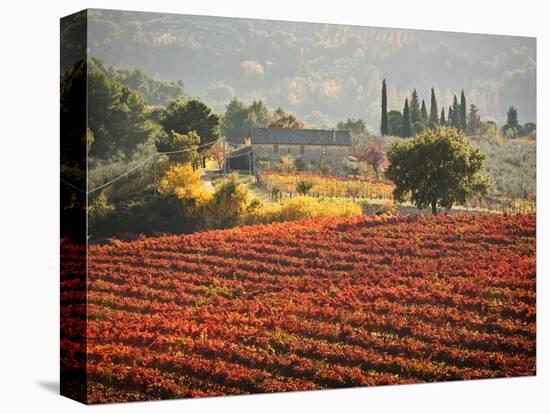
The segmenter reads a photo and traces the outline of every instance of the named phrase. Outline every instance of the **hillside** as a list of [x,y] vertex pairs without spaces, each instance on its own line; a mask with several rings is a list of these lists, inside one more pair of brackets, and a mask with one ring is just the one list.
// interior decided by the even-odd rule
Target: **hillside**
[[[88,288],[89,346],[88,366],[93,402],[104,402],[330,388],[336,387],[535,375],[536,324],[535,215],[505,215],[475,216],[457,215],[424,218],[378,216],[302,221],[155,238],[143,238],[132,242],[90,247]],[[62,357],[69,362],[81,351],[71,337],[80,320],[72,289],[82,289],[71,260],[79,250],[66,245],[62,271],[62,310],[67,317],[63,330]]]
[[[100,58],[107,64],[122,68],[139,68],[149,75],[165,80],[182,80],[189,95],[202,97],[219,112],[234,95],[249,101],[260,98],[270,107],[275,108],[280,105],[309,123],[324,121],[335,123],[350,116],[365,119],[371,130],[377,130],[379,123],[380,87],[383,77],[388,80],[388,104],[390,109],[402,110],[404,100],[416,87],[421,98],[429,102],[430,87],[435,87],[440,106],[450,107],[453,95],[464,88],[469,103],[475,103],[480,109],[480,116],[503,123],[508,106],[515,105],[518,109],[521,123],[536,121],[535,92],[536,69],[535,40],[530,38],[368,27],[168,14],[90,10],[89,45],[90,56]],[[62,35],[64,40],[71,37],[71,26]]]

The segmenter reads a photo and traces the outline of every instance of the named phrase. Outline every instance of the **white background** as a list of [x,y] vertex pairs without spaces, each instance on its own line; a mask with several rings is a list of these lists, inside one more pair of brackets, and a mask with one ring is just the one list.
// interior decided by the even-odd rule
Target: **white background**
[[[140,412],[332,412],[353,413],[357,412],[488,413],[549,412],[550,372],[548,330],[548,282],[549,244],[543,242],[550,229],[545,218],[548,211],[548,194],[541,186],[550,171],[543,158],[550,156],[547,118],[543,116],[549,112],[550,31],[545,1],[424,1],[398,0],[369,2],[340,0],[331,2],[286,0],[259,1],[229,0],[203,0],[172,2],[166,0],[90,1],[73,0],[39,1],[8,0],[2,3],[0,14],[0,183],[0,411],[5,413],[28,412],[80,413],[85,411],[107,413]],[[59,17],[88,7],[278,19],[363,25],[533,36],[538,38],[538,216],[538,377],[404,386],[392,386],[329,391],[96,406],[89,408],[57,395],[58,379],[58,303],[59,299],[58,216],[58,155]]]

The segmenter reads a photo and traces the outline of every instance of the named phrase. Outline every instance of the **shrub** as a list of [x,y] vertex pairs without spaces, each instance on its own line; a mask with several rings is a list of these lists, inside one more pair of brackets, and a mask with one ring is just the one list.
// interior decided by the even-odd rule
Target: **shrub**
[[305,171],[307,167],[307,164],[305,160],[304,162],[304,159],[300,157],[297,157],[294,162],[296,170],[299,171]]
[[314,182],[310,180],[302,179],[303,180],[298,180],[296,186],[296,191],[301,195],[307,195],[307,194],[311,189],[314,185]]
[[286,155],[282,157],[281,156],[281,161],[275,167],[276,170],[280,172],[292,172],[296,171],[296,167],[294,158],[290,155]]
[[90,233],[104,234],[107,229],[108,231],[109,224],[113,217],[115,212],[115,205],[110,202],[107,192],[104,190],[90,202],[89,213],[89,225]]
[[319,169],[322,174],[330,174],[332,170],[332,165],[329,161],[325,160],[322,160],[319,165]]
[[113,213],[105,217],[100,221],[90,222],[90,236],[95,239],[115,234],[128,233],[137,234],[170,233],[188,233],[200,229],[195,218],[188,215],[182,215],[182,210],[181,201],[174,195],[157,195],[148,194],[123,204],[119,204]]
[[269,160],[263,159],[259,159],[261,160],[258,160],[257,166],[259,170],[269,170],[271,166],[271,162]]
[[348,175],[356,176],[359,175],[360,171],[360,164],[356,161],[354,161],[344,160],[342,164],[343,166],[344,172]]
[[227,228],[236,226],[242,223],[243,217],[249,207],[251,200],[247,190],[240,182],[237,174],[231,174],[228,178],[219,184],[216,188],[215,194],[206,207],[203,213],[206,223],[206,228]]

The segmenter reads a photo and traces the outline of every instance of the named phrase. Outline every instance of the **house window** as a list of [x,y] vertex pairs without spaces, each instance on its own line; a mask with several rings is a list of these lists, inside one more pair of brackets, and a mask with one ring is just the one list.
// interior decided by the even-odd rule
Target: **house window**
[[305,147],[304,145],[300,145],[300,154],[304,154],[305,152]]
[[278,152],[278,145],[274,145],[273,147],[273,151],[276,155]]
[[327,146],[325,146],[327,145],[323,146],[322,151],[322,155],[325,156],[327,155]]

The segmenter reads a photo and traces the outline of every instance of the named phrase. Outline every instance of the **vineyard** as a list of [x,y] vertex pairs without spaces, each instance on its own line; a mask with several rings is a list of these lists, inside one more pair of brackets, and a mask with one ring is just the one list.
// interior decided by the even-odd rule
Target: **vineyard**
[[[431,217],[364,216],[252,226],[180,236],[164,236],[90,247],[88,291],[88,390],[91,403],[284,391],[534,375],[536,363],[536,328],[535,215],[455,215]],[[65,246],[62,273],[62,309],[68,317],[63,327],[62,356],[75,370],[82,368],[77,361],[84,351],[73,338],[82,322],[78,297],[83,287],[72,258],[78,257],[78,248]]]
[[345,197],[358,198],[381,199],[392,199],[393,195],[394,184],[389,181],[364,178],[357,178],[337,176],[323,175],[301,172],[289,173],[267,172],[262,172],[259,177],[260,182],[270,194],[286,194],[291,196],[297,194],[297,186],[300,181],[310,182],[312,186],[307,195],[319,197]]

